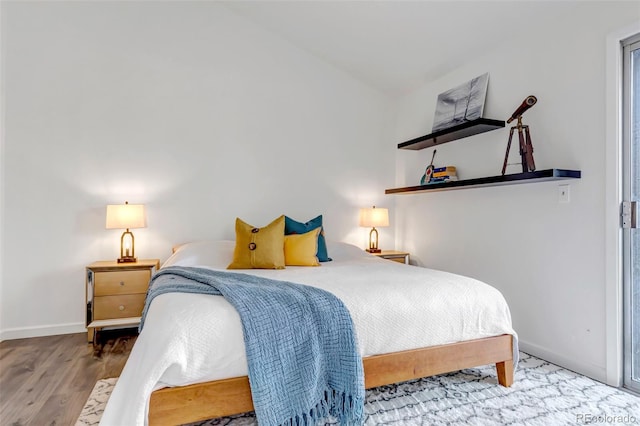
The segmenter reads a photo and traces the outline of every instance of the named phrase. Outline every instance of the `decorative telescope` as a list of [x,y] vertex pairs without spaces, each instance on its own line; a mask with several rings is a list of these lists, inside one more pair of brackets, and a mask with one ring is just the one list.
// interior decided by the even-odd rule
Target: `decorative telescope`
[[523,173],[535,171],[536,168],[533,156],[533,148],[530,135],[529,126],[522,124],[522,115],[537,102],[537,98],[531,95],[524,99],[524,100],[507,121],[508,124],[517,119],[517,126],[511,127],[505,156],[502,169],[502,175],[504,175],[506,170],[509,153],[514,132],[517,128],[519,139],[521,161]]
[[514,119],[518,119],[525,112],[534,105],[536,104],[537,100],[536,96],[531,95],[526,98],[522,103],[514,112],[511,117],[507,120],[507,123],[511,123]]

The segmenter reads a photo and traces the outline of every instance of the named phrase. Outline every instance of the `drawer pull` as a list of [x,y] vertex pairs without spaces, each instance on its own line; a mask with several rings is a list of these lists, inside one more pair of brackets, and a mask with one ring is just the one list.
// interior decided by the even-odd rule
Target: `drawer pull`
[[123,286],[125,285],[125,282],[124,281],[120,281],[120,285]]
[[120,305],[118,309],[121,311],[123,311],[125,309],[124,305]]

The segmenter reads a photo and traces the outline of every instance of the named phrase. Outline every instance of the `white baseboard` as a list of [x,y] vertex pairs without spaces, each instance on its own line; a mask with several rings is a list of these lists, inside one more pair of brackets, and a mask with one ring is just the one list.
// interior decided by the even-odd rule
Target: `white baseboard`
[[581,362],[573,358],[566,357],[546,348],[520,340],[519,341],[519,350],[567,369],[589,377],[603,383],[607,383],[607,379],[606,368],[603,366],[598,366]]
[[61,324],[46,326],[25,327],[1,330],[0,333],[0,341],[27,338],[66,334],[86,332],[86,328],[84,323],[71,323],[67,324]]

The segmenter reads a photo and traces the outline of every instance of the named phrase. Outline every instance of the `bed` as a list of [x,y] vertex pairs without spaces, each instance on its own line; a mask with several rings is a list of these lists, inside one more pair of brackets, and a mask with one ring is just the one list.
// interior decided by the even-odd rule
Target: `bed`
[[[436,270],[405,265],[372,256],[355,246],[338,242],[328,242],[328,249],[333,261],[324,263],[319,267],[288,267],[282,270],[243,270],[239,272],[319,287],[334,294],[343,301],[352,316],[363,361],[367,388],[488,364],[496,364],[497,382],[504,386],[512,385],[514,368],[517,363],[517,336],[512,327],[509,309],[501,293],[493,287],[474,279]],[[112,425],[181,424],[246,412],[253,410],[240,319],[236,311],[223,297],[197,294],[170,293],[159,296],[151,304],[142,330],[107,405],[101,424]],[[233,257],[234,241],[200,241],[179,246],[162,266],[194,266],[224,270]]]

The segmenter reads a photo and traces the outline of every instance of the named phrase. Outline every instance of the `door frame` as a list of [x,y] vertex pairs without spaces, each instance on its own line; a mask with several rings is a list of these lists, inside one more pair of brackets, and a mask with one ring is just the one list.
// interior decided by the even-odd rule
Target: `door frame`
[[[632,82],[636,83],[635,91],[638,83],[632,75],[635,68],[640,67],[640,63],[634,65],[632,70],[631,52],[640,52],[640,32],[626,40],[623,47],[623,64],[624,68],[623,77],[623,96],[622,157],[622,196],[624,201],[637,201],[633,179],[638,171],[632,171],[633,157],[637,148],[633,145],[638,142],[634,139],[633,128],[636,123],[632,117],[633,107],[637,103],[632,93],[630,97],[629,90],[632,86]],[[635,286],[639,284],[635,282],[639,277],[634,277],[632,259],[635,231],[631,229],[622,229],[623,273],[623,307],[624,311],[623,322],[623,373],[622,386],[635,392],[640,392],[640,383],[633,378],[632,356],[630,356],[633,350],[633,332],[640,324],[636,323],[632,324],[634,303],[632,299]],[[638,378],[638,371],[634,374]],[[634,320],[639,321],[640,317]]]
[[624,311],[623,306],[622,231],[620,227],[620,204],[622,200],[622,150],[623,136],[622,127],[623,117],[622,78],[623,62],[622,41],[640,33],[640,20],[630,25],[612,32],[607,36],[606,47],[606,90],[605,179],[605,285],[606,381],[610,386],[622,387],[624,366],[623,361],[623,317]]

